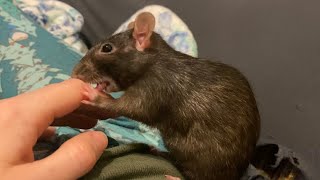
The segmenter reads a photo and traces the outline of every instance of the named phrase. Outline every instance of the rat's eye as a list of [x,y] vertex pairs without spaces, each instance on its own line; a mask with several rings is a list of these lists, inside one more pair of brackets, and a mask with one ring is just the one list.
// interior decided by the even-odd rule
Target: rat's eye
[[106,45],[105,43],[102,47],[101,52],[106,53],[110,53],[113,49],[112,45],[108,43]]

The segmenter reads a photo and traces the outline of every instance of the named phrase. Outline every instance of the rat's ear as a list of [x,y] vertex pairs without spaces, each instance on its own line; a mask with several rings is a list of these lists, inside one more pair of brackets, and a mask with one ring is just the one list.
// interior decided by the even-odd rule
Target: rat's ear
[[142,51],[150,46],[150,38],[154,29],[155,25],[155,19],[153,15],[151,13],[147,12],[142,12],[144,13],[140,13],[136,18],[134,22],[134,25],[133,36],[136,41],[136,49],[140,51]]

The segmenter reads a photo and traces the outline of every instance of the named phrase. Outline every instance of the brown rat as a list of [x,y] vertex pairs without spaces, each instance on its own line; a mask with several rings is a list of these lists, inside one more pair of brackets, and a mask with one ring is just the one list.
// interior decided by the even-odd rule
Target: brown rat
[[[129,27],[127,31],[111,36],[92,48],[74,69],[72,76],[79,78],[89,83],[98,83],[96,89],[101,92],[90,98],[91,104],[117,116],[125,116],[159,129],[169,153],[171,161],[180,169],[186,179],[215,179],[219,180],[226,179],[239,179],[247,167],[253,154],[260,131],[260,118],[254,95],[247,80],[241,72],[231,66],[218,62],[195,58],[174,50],[157,33],[153,32],[155,20],[151,13],[141,13]],[[125,91],[124,95],[118,99],[114,99],[110,96],[100,94],[119,90]]]

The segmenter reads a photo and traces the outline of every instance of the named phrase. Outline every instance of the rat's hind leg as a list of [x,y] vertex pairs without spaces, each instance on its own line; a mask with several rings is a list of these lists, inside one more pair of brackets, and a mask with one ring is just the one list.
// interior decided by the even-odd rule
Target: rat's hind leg
[[165,175],[166,179],[169,180],[182,180],[178,177],[175,177],[170,175]]

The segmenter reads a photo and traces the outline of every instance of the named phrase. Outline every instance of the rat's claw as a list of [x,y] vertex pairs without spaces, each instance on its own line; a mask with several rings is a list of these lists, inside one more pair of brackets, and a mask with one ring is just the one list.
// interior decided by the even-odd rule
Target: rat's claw
[[169,180],[182,180],[178,177],[174,177],[169,175],[165,175],[166,179]]
[[93,102],[86,100],[84,100],[80,101],[84,104],[94,106],[95,104]]

